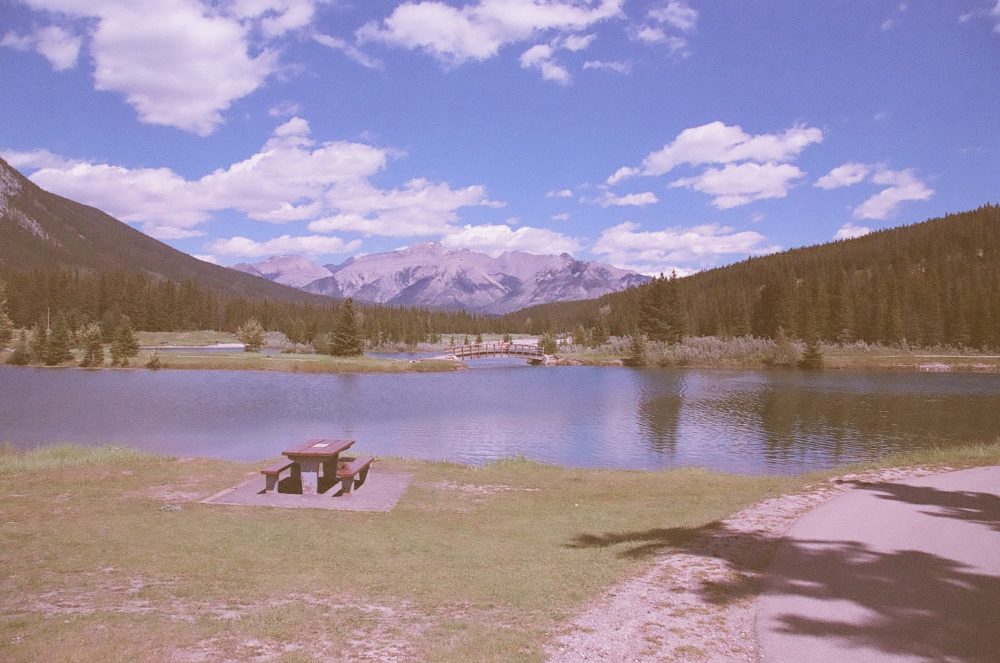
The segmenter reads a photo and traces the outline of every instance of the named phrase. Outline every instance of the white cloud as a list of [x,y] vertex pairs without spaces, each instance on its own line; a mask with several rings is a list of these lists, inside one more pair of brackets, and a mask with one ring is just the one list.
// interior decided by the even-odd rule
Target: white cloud
[[268,115],[272,117],[288,117],[298,115],[301,111],[301,105],[297,103],[285,100],[271,107],[268,111]]
[[20,170],[34,170],[42,168],[54,168],[61,169],[70,168],[82,161],[70,159],[57,155],[46,149],[34,149],[36,150],[22,151],[6,150],[0,151],[0,155],[14,168]]
[[[83,44],[88,45],[95,89],[118,93],[135,109],[141,122],[178,128],[204,136],[213,132],[223,121],[223,113],[236,101],[256,91],[278,68],[279,39],[312,23],[317,0],[230,0],[222,3],[205,0],[163,0],[159,2],[134,2],[130,0],[23,0],[31,9],[57,14],[84,38],[56,26],[37,31],[33,45],[58,69],[74,66]],[[8,35],[3,44],[21,46],[23,41]]]
[[866,235],[872,232],[872,229],[864,226],[860,226],[849,222],[843,225],[836,233],[833,238],[835,240],[841,240],[850,239]]
[[644,43],[653,44],[667,41],[667,34],[663,28],[655,26],[644,25],[638,28],[634,32],[634,38]]
[[793,181],[806,175],[797,167],[790,164],[780,164],[771,162],[762,164],[748,162],[739,164],[729,164],[721,168],[711,168],[696,176],[678,179],[670,184],[670,188],[685,187],[713,196],[712,204],[719,209],[729,209],[758,200],[780,198],[786,197]]
[[343,52],[349,58],[359,64],[367,68],[374,69],[380,69],[384,66],[382,62],[376,58],[370,57],[355,46],[344,40],[339,38],[323,34],[316,34],[312,36],[315,41],[329,48]]
[[9,31],[0,41],[0,45],[24,51],[34,50],[46,58],[57,72],[70,69],[76,66],[82,44],[82,38],[58,26],[39,27],[32,34],[20,35]]
[[309,122],[295,116],[277,128],[261,150],[246,159],[191,181],[166,168],[132,168],[67,160],[44,151],[6,153],[18,167],[40,167],[30,178],[45,189],[100,208],[123,220],[140,223],[148,234],[167,239],[201,234],[196,228],[220,210],[236,210],[255,220],[276,223],[309,220],[312,232],[348,230],[368,235],[415,236],[445,232],[458,220],[458,209],[469,206],[500,206],[487,198],[484,187],[477,185],[454,189],[446,183],[434,183],[417,178],[396,189],[380,189],[369,179],[384,170],[397,152],[361,143],[343,142],[316,143],[310,136]]
[[609,191],[605,191],[599,198],[593,199],[584,199],[580,202],[595,203],[605,208],[612,207],[620,207],[635,206],[642,207],[660,202],[653,192],[644,192],[628,194],[618,196]]
[[670,143],[646,156],[640,167],[622,167],[608,179],[607,183],[612,185],[634,175],[660,176],[681,165],[726,164],[744,161],[751,161],[759,163],[774,162],[786,162],[795,158],[809,145],[822,142],[823,135],[820,129],[798,124],[781,133],[749,135],[739,126],[728,126],[718,120],[701,126],[685,129]]
[[526,226],[513,229],[504,223],[495,225],[467,225],[459,231],[446,235],[441,241],[442,245],[450,249],[468,249],[485,252],[495,257],[506,251],[522,251],[542,254],[575,253],[580,247],[577,241],[554,231]]
[[569,35],[558,41],[559,46],[572,52],[579,52],[587,49],[593,42],[596,38],[596,34],[573,35]]
[[362,42],[376,41],[408,49],[421,50],[449,66],[475,60],[481,61],[496,56],[504,45],[538,38],[541,34],[551,32],[572,34],[585,30],[596,23],[621,16],[623,0],[481,0],[458,8],[435,0],[401,3],[384,21],[368,23],[357,31],[357,39]]
[[632,69],[631,63],[626,61],[605,61],[589,60],[584,62],[583,69],[589,69],[610,71],[625,75],[630,74]]
[[834,168],[828,173],[820,178],[815,182],[814,186],[827,190],[849,186],[862,182],[872,172],[872,167],[868,164],[853,162],[849,162]]
[[554,48],[547,44],[537,44],[524,51],[520,57],[520,66],[525,69],[535,68],[541,72],[543,78],[566,86],[571,80],[568,70],[554,60]]
[[553,190],[546,193],[545,198],[569,198],[573,197],[573,192],[569,189],[563,189],[561,190]]
[[211,264],[219,265],[220,262],[217,257],[212,255],[206,254],[194,254],[191,256],[195,258]]
[[698,12],[681,0],[671,0],[664,5],[650,10],[647,15],[651,22],[632,27],[629,32],[633,40],[649,44],[666,44],[671,53],[685,57],[690,54],[688,50],[689,43],[687,38],[679,35],[669,33],[668,28],[682,33],[689,34],[695,30],[698,18]]
[[681,0],[670,0],[665,6],[650,10],[648,14],[650,18],[660,22],[668,24],[677,29],[684,32],[689,32],[695,29],[698,18],[698,12]]
[[872,176],[872,183],[889,186],[866,200],[854,209],[853,216],[857,219],[871,219],[878,220],[885,219],[892,215],[903,202],[927,200],[933,196],[934,190],[928,187],[916,177],[912,169],[897,171],[881,169]]
[[648,274],[665,273],[672,269],[685,270],[690,273],[693,267],[700,268],[714,266],[720,262],[720,258],[743,257],[768,253],[780,250],[778,246],[764,246],[766,239],[762,234],[752,231],[737,232],[732,228],[715,224],[711,224],[682,228],[668,228],[657,231],[640,231],[637,223],[625,222],[604,230],[592,249],[594,253],[606,256],[608,261],[613,264]]
[[996,0],[996,4],[991,8],[969,11],[960,15],[958,19],[958,23],[965,23],[975,18],[982,17],[995,22],[993,32],[1000,34],[1000,0]]
[[351,253],[359,249],[361,245],[360,239],[346,242],[339,238],[319,235],[299,236],[282,235],[265,241],[257,241],[241,236],[216,240],[207,244],[206,248],[215,254],[242,257],[256,257],[299,254],[310,255],[321,255]]
[[886,187],[854,208],[853,215],[855,219],[869,219],[882,220],[892,215],[903,202],[925,200],[931,198],[935,192],[916,177],[914,169],[895,171],[888,168],[883,164],[870,164],[850,162],[834,168],[813,185],[825,189],[833,189],[857,184],[865,181]]
[[571,217],[570,213],[564,212],[556,214],[551,217],[553,220],[560,221],[568,221]]

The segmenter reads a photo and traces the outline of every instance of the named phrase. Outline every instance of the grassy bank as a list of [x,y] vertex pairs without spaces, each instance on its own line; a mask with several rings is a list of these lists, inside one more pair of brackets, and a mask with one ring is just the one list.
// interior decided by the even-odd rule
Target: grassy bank
[[[413,660],[540,660],[542,643],[570,616],[614,583],[645,568],[641,544],[663,527],[700,527],[769,496],[798,489],[820,477],[741,477],[698,470],[633,472],[562,469],[511,459],[482,468],[388,459],[375,470],[411,472],[415,480],[393,512],[379,514],[203,505],[196,501],[255,475],[260,464],[157,457],[123,449],[62,447],[23,453],[0,449],[0,498],[3,504],[0,633],[10,660],[43,660],[55,656],[72,660],[247,660],[256,657],[287,660],[349,659],[357,647],[386,658]],[[1000,444],[907,456],[906,463],[1000,464]],[[620,544],[604,547],[575,547],[581,537],[619,532]]]
[[[445,360],[425,360],[413,361],[367,357],[338,357],[316,354],[288,354],[268,355],[238,351],[185,354],[182,350],[157,353],[163,368],[171,369],[226,370],[254,370],[308,373],[382,373],[448,371],[461,369],[461,363]],[[137,358],[131,362],[133,366],[145,366],[152,356],[152,351],[143,350]]]

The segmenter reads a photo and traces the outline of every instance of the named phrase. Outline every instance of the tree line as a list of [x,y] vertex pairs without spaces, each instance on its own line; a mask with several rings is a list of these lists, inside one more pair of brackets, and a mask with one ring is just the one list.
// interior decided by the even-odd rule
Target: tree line
[[[332,300],[326,306],[264,299],[251,299],[220,295],[190,280],[178,283],[138,273],[120,272],[90,273],[66,269],[35,269],[24,271],[10,271],[0,274],[7,285],[6,310],[14,326],[25,328],[61,315],[72,330],[94,322],[103,330],[114,329],[122,317],[127,317],[137,331],[181,331],[208,329],[233,332],[252,317],[267,330],[283,332],[293,343],[311,344],[335,332],[345,302]],[[374,347],[390,344],[414,344],[439,338],[442,333],[480,334],[490,330],[492,318],[460,311],[443,311],[416,307],[361,305],[356,310],[358,331],[363,341]]]
[[648,284],[593,300],[543,305],[505,315],[506,325],[539,333],[547,329],[565,330],[605,323],[613,335],[628,335],[635,329],[656,340],[675,341],[684,336],[752,336],[775,339],[782,333],[793,339],[933,346],[944,345],[992,350],[1000,349],[1000,205],[987,205],[977,209],[908,226],[884,230],[861,237],[759,257],[682,278],[660,276]]

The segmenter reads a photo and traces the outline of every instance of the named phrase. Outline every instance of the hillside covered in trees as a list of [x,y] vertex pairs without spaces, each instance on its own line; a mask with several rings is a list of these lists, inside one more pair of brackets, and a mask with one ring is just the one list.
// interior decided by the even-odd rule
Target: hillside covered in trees
[[[948,345],[990,349],[1000,348],[1000,205],[987,205],[977,209],[911,225],[875,232],[862,237],[760,257],[675,280],[672,302],[661,313],[665,326],[676,325],[685,336],[756,336],[774,338],[781,327],[792,337],[844,342],[859,340],[889,344]],[[613,335],[623,335],[644,327],[642,309],[649,304],[657,288],[663,289],[668,279],[589,301],[545,305],[522,310],[504,317],[503,327],[535,331],[572,329],[578,326],[593,327],[603,322]]]

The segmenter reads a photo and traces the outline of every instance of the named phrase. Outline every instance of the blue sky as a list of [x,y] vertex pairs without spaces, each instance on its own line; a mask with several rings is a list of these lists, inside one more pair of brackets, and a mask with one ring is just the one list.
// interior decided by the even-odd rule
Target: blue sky
[[490,252],[570,253],[649,273],[676,269],[682,274],[777,250],[852,236],[1000,201],[1000,0],[853,1],[681,0],[219,0],[0,0],[0,154],[42,187],[100,208],[185,252],[224,264],[298,253],[325,263],[426,241]]

